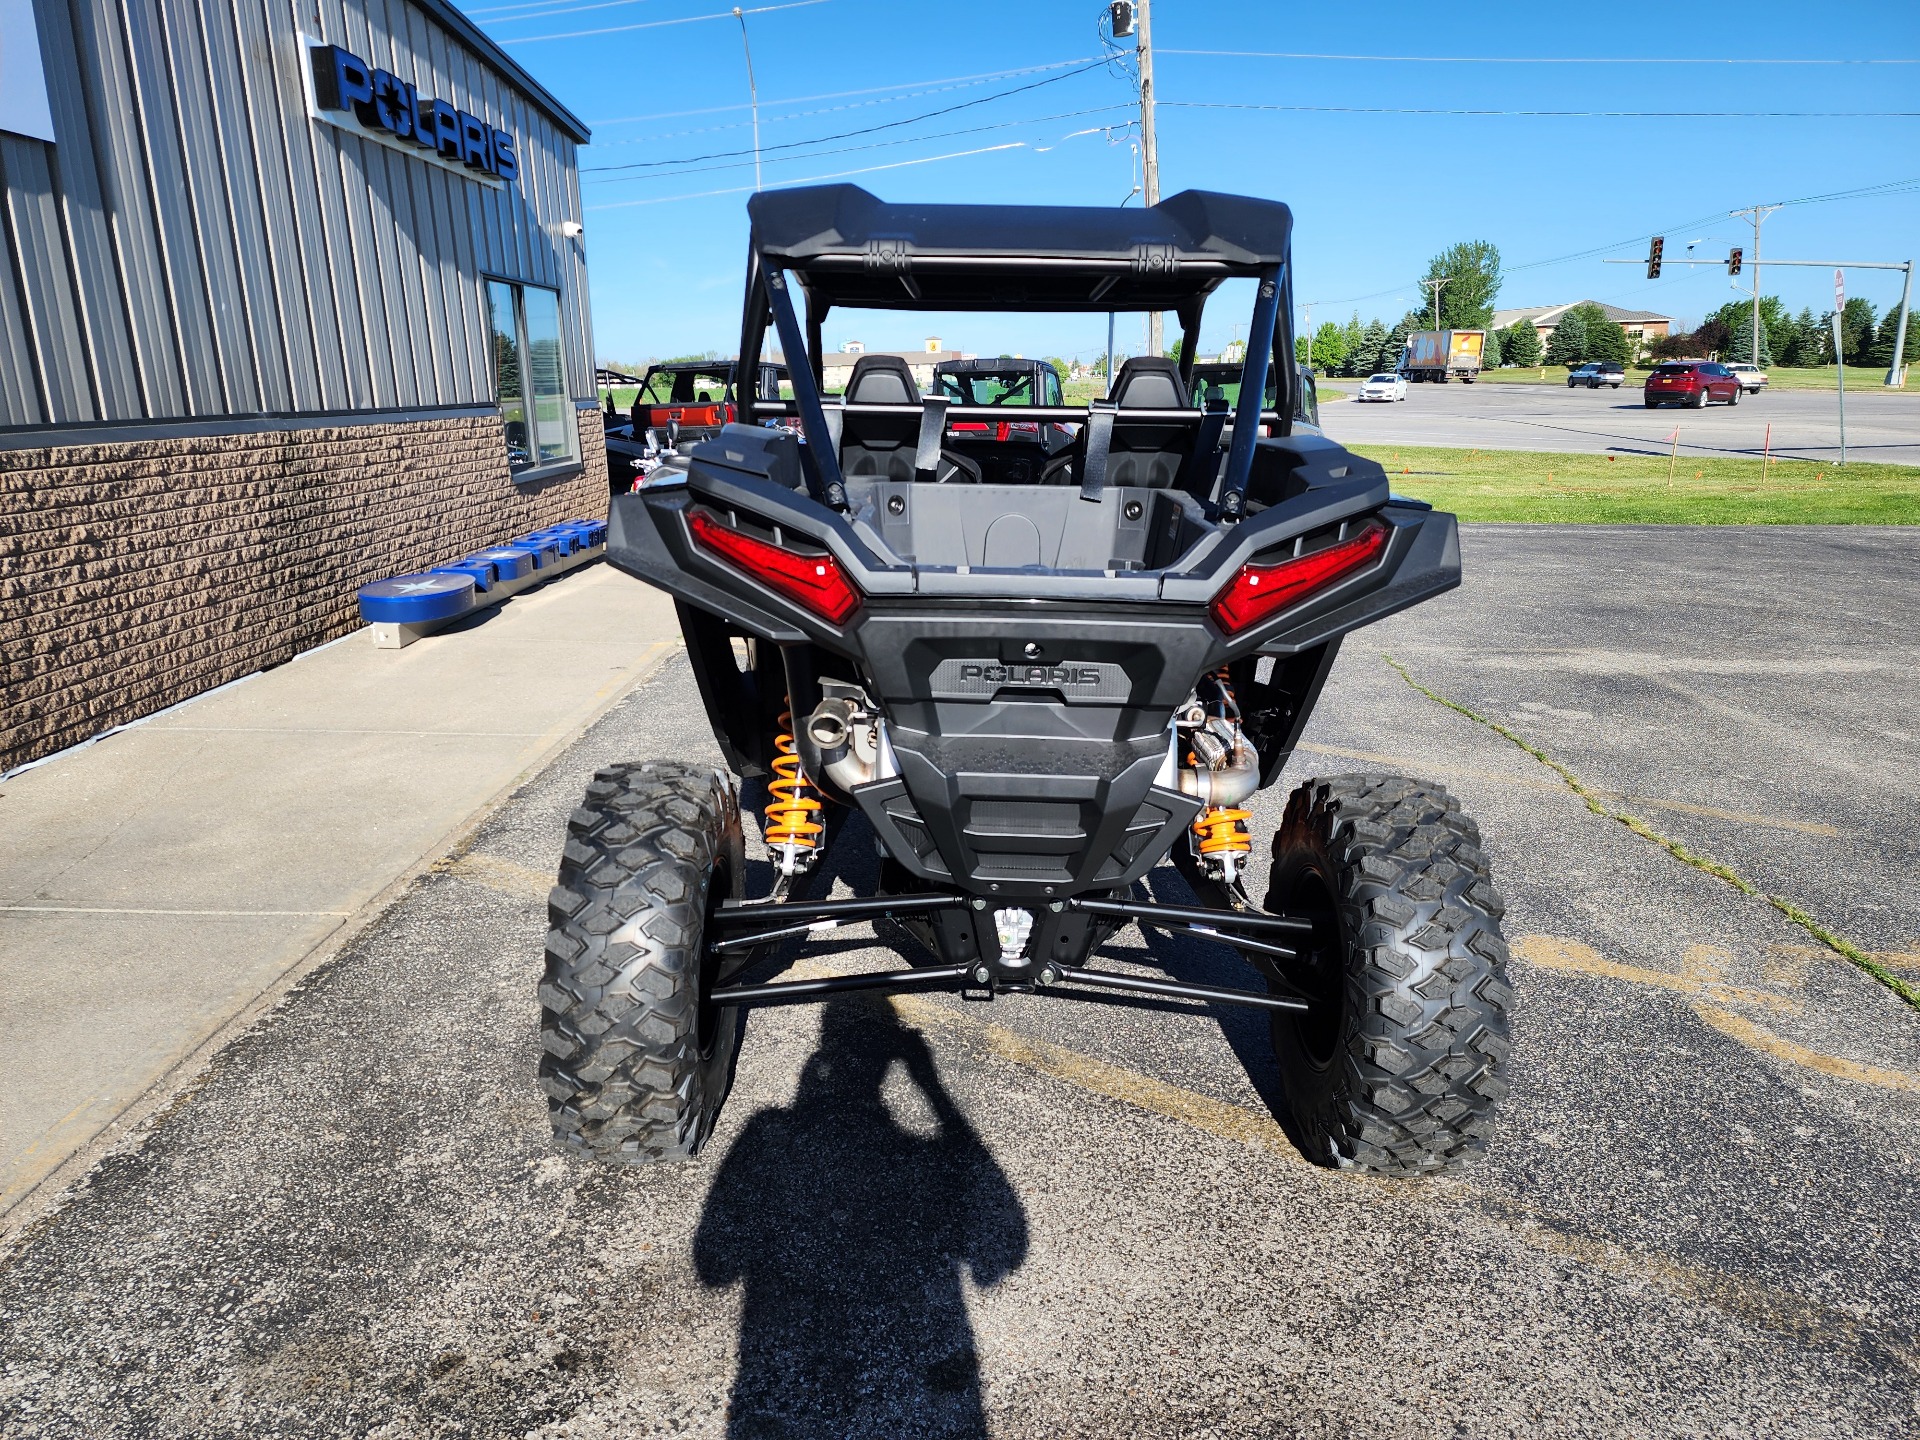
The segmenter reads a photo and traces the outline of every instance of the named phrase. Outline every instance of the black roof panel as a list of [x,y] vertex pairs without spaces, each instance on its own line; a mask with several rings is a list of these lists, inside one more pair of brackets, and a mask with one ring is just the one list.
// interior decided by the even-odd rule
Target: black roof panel
[[773,261],[795,271],[818,304],[893,309],[1129,310],[1173,308],[1209,293],[1228,277],[1251,277],[1288,259],[1292,216],[1283,202],[1188,190],[1147,208],[944,204],[890,204],[851,184],[761,192],[748,201],[756,245]]

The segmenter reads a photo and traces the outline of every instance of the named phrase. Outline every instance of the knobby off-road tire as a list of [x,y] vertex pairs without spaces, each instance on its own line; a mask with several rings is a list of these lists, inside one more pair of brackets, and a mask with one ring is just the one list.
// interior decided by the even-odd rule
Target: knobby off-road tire
[[724,899],[742,896],[744,869],[741,825],[732,780],[713,770],[668,761],[613,766],[599,771],[571,818],[557,885],[550,893],[545,975],[540,988],[543,1048],[540,1073],[557,1142],[603,1160],[633,1164],[690,1158],[705,1144],[731,1084],[739,1027],[738,1010],[705,1005],[718,971],[706,944],[710,917]]
[[1310,1015],[1275,1014],[1271,1025],[1286,1098],[1311,1157],[1325,1164],[1392,1175],[1424,1174],[1451,1168],[1485,1149],[1496,1102],[1508,1092],[1503,1072],[1509,1052],[1507,950],[1498,925],[1505,908],[1491,882],[1476,826],[1441,787],[1398,777],[1345,775],[1309,781],[1293,792],[1276,838],[1266,909],[1313,919],[1316,928],[1301,957],[1316,1008]]

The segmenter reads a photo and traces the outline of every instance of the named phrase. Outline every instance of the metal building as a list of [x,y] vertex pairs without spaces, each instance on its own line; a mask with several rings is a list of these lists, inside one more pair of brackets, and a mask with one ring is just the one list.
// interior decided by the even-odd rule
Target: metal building
[[359,583],[440,562],[549,520],[597,512],[606,503],[575,153],[589,131],[538,82],[445,0],[0,0],[0,667],[0,771],[346,632]]

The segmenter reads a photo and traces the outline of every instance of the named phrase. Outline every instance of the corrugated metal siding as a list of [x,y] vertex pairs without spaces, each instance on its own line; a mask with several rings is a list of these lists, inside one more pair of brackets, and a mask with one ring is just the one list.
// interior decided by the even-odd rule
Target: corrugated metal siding
[[[54,117],[56,144],[0,135],[0,427],[491,403],[481,277],[488,274],[561,288],[570,387],[580,399],[595,393],[583,249],[558,228],[580,214],[575,139],[424,9],[396,0],[34,0]],[[516,135],[522,173],[500,191],[307,117],[300,32],[318,21],[319,35]]]

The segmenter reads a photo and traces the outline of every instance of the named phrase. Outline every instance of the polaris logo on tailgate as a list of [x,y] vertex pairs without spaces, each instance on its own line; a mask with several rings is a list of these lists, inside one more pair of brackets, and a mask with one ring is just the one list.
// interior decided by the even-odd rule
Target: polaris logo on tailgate
[[988,659],[949,659],[939,663],[930,676],[930,691],[935,699],[989,699],[1004,688],[1058,691],[1068,701],[1125,701],[1131,692],[1126,672],[1118,665],[1103,662],[1009,663]]

